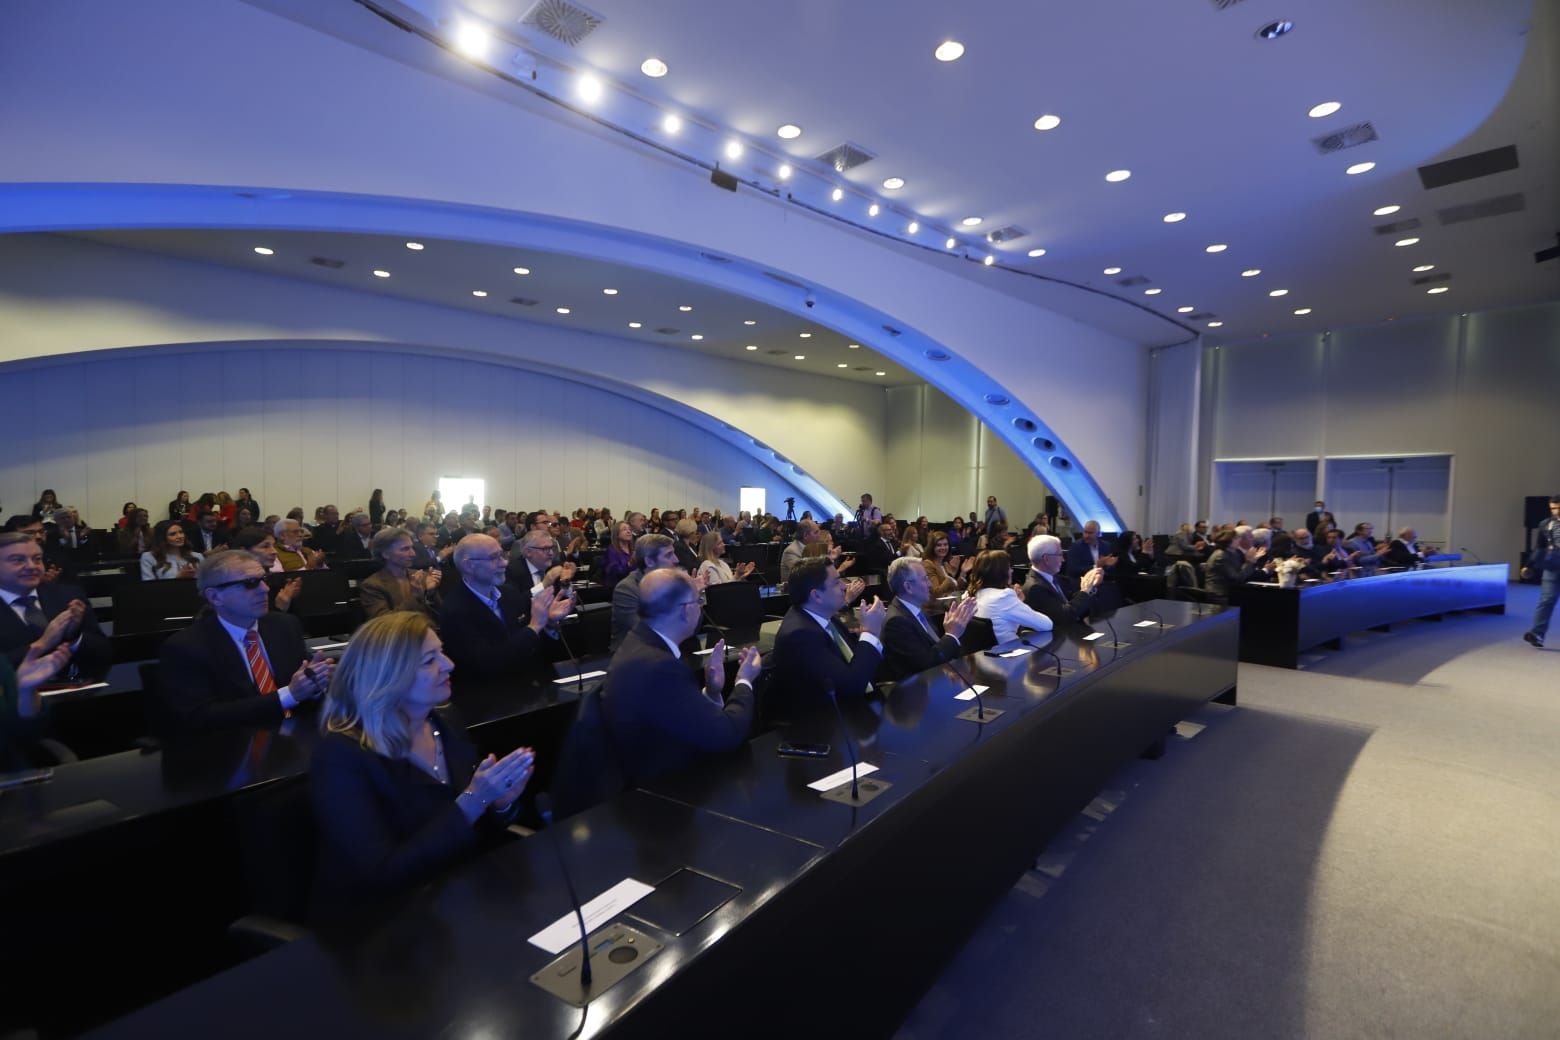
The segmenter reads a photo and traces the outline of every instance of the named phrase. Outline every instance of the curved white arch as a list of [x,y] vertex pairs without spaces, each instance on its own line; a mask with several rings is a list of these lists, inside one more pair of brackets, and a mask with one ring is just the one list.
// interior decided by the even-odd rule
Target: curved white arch
[[[1042,418],[1028,411],[997,381],[941,343],[852,298],[735,257],[715,256],[690,245],[608,227],[524,212],[412,199],[250,187],[146,184],[0,184],[0,233],[143,228],[254,228],[426,236],[537,249],[659,271],[724,290],[799,315],[867,345],[929,381],[987,424],[1051,487],[1073,515],[1096,518],[1106,531],[1122,529],[1119,513],[1092,476]],[[753,438],[744,450],[794,482],[810,481],[830,515],[844,504],[790,461]],[[742,433],[702,413],[695,413],[717,426],[728,441]]]

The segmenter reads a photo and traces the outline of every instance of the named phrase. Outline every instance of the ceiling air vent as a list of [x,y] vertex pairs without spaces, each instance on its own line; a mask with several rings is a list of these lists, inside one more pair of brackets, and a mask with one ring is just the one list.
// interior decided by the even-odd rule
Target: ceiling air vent
[[770,356],[783,356],[787,354],[787,351],[783,350],[770,350],[766,352]]
[[532,299],[517,296],[510,298],[510,302],[520,306],[529,307],[538,305],[540,301]]
[[991,230],[985,237],[989,243],[996,244],[1004,243],[1027,236],[1030,232],[1020,227],[1012,225]]
[[663,335],[676,335],[680,330],[676,328],[664,327],[653,330],[657,333]]
[[875,371],[870,366],[858,366],[854,368],[854,371],[860,372],[864,372]]
[[1142,276],[1130,276],[1118,281],[1118,285],[1129,288],[1144,285],[1150,284],[1151,280]]
[[343,268],[345,265],[345,260],[316,256],[310,258],[310,263],[319,266],[334,270]]
[[1194,313],[1188,316],[1188,320],[1200,321],[1205,320],[1212,319],[1216,316],[1215,312],[1201,312],[1199,313]]
[[1417,218],[1410,218],[1405,220],[1376,225],[1372,228],[1377,235],[1389,235],[1421,228],[1421,221]]
[[576,46],[605,22],[603,17],[575,4],[560,0],[538,0],[520,20],[522,24],[534,27],[549,36],[570,46]]
[[1233,7],[1242,2],[1242,0],[1211,0],[1211,2],[1217,10],[1226,10]]
[[1330,154],[1377,140],[1378,135],[1372,123],[1367,121],[1312,139],[1312,143],[1320,154]]
[[846,142],[817,156],[817,161],[829,165],[838,172],[843,173],[860,166],[876,158],[875,154],[854,143]]
[[1437,214],[1442,225],[1446,225],[1497,216],[1525,210],[1525,197],[1521,192],[1487,199],[1439,210]]
[[806,286],[785,276],[767,270],[762,273],[771,279],[779,283],[798,289],[806,290]]
[[730,264],[733,262],[730,258],[706,252],[699,252],[701,258],[712,263],[724,265]]
[[1443,272],[1421,276],[1411,279],[1411,284],[1417,286],[1427,285],[1450,281],[1452,278],[1452,274]]
[[1516,146],[1512,145],[1476,153],[1437,163],[1421,166],[1418,170],[1424,189],[1432,189],[1518,168],[1519,162]]

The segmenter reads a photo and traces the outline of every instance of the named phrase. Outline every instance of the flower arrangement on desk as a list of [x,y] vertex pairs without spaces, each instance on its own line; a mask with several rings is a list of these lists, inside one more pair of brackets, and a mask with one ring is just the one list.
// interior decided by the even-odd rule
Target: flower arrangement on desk
[[1293,588],[1297,586],[1300,574],[1308,564],[1304,557],[1293,557],[1279,561],[1275,570],[1280,588]]

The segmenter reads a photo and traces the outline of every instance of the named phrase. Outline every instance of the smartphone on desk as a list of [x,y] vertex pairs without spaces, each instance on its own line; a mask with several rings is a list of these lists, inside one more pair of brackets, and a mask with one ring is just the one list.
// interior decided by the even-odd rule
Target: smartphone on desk
[[794,743],[782,741],[777,747],[777,754],[782,757],[809,758],[825,758],[829,756],[832,750],[832,746],[825,743]]

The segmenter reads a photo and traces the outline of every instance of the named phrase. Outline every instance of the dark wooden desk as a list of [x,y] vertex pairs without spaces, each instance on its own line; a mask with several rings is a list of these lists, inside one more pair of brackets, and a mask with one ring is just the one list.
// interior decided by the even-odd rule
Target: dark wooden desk
[[1266,584],[1245,584],[1232,591],[1232,605],[1241,608],[1240,660],[1255,663],[1296,669],[1301,652],[1323,645],[1341,650],[1344,635],[1417,618],[1438,618],[1450,611],[1475,610],[1504,613],[1510,566],[1502,563],[1428,568],[1348,577],[1334,577],[1288,589]]
[[[740,897],[682,936],[646,929],[667,946],[644,969],[595,1000],[585,1016],[544,995],[526,980],[552,958],[525,939],[567,911],[564,887],[546,845],[537,838],[486,857],[411,899],[376,931],[306,940],[233,969],[112,1025],[103,1036],[311,1033],[351,1036],[503,1035],[660,1037],[718,1031],[763,1036],[884,1034],[890,1031],[993,904],[1031,864],[1048,839],[1088,802],[1114,770],[1160,738],[1174,722],[1210,699],[1234,700],[1238,620],[1234,611],[1162,602],[1122,610],[1112,621],[1125,647],[1085,641],[1085,626],[1054,634],[1043,645],[1059,654],[1068,673],[1057,680],[1055,659],[1042,651],[1011,659],[979,655],[899,684],[887,697],[845,704],[843,728],[833,714],[801,724],[828,732],[835,750],[829,760],[780,759],[771,733],[690,773],[661,779],[559,825],[584,900],[628,875],[652,883],[679,867],[692,867],[742,887]],[[825,801],[805,786],[845,764],[844,729],[892,788],[863,808]],[[1006,712],[982,726],[953,718],[968,705],[953,698],[970,677],[991,687],[986,705]],[[1167,626],[1132,627],[1158,612]]]

